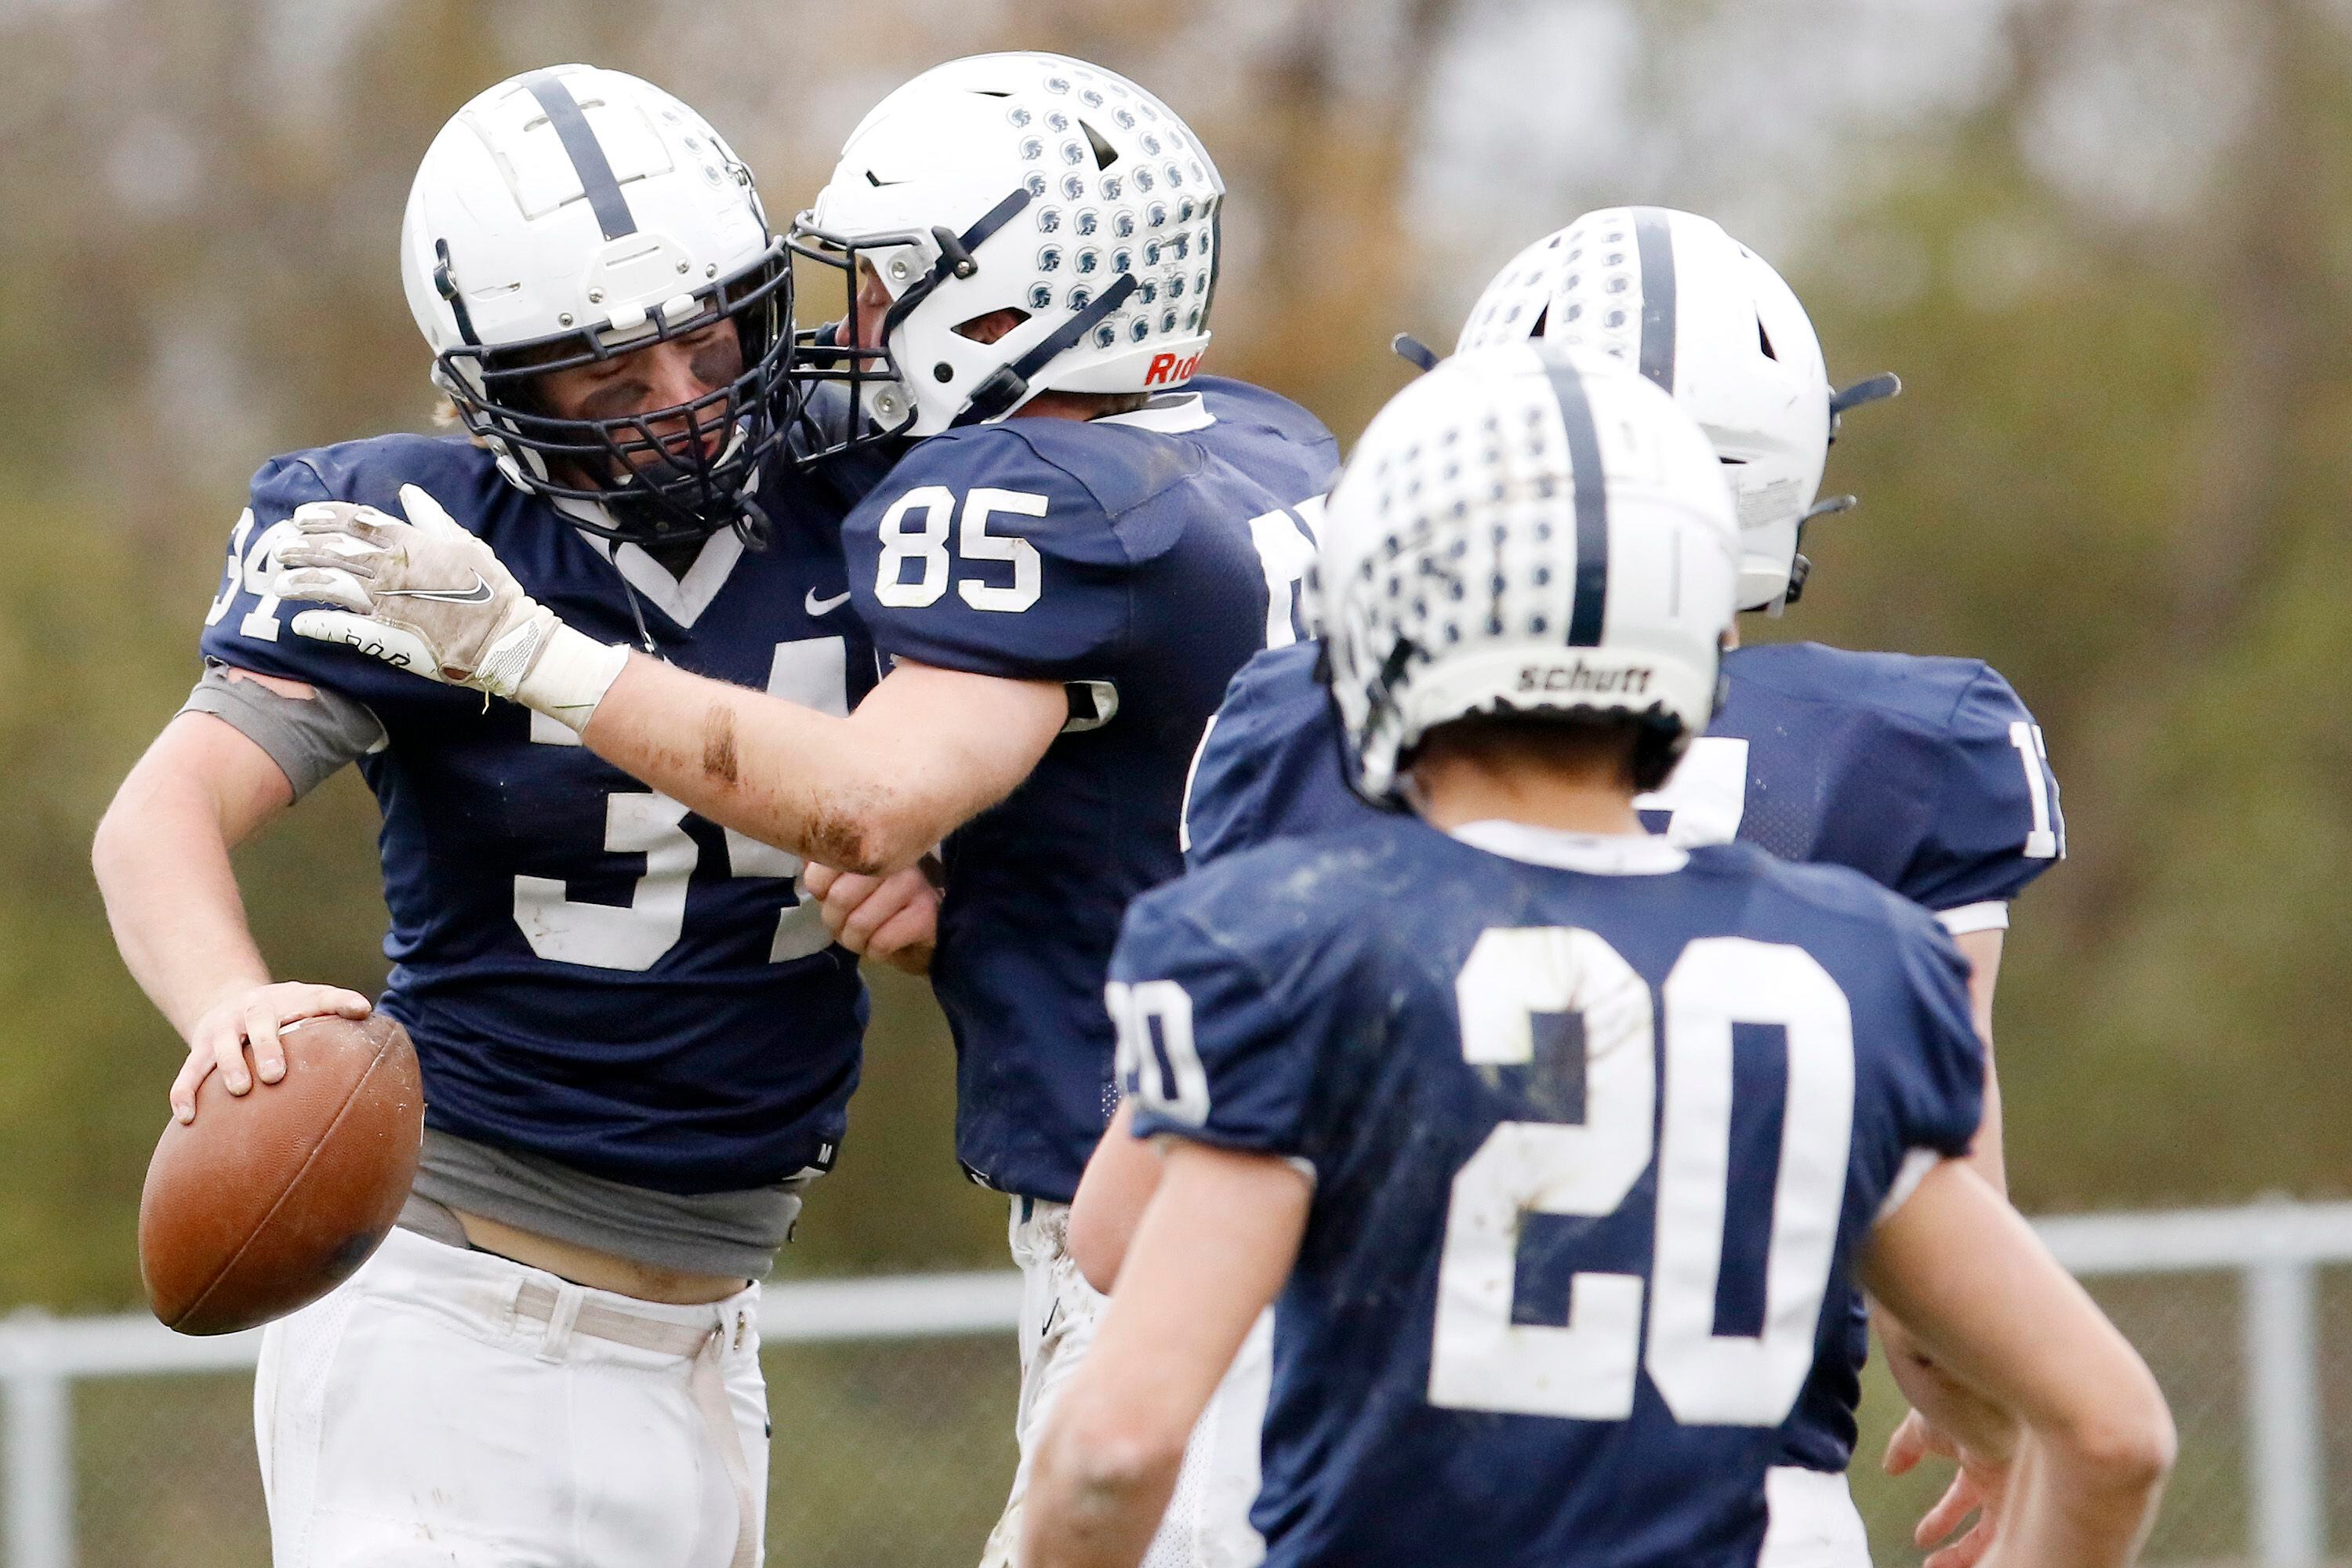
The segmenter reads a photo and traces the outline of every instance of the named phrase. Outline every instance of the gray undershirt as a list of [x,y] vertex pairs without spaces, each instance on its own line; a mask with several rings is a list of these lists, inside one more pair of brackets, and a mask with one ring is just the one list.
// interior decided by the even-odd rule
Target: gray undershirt
[[313,687],[310,697],[289,697],[257,679],[233,678],[225,665],[207,658],[202,677],[179,711],[207,713],[225,721],[257,744],[285,773],[298,800],[352,761],[383,749],[388,740],[383,725],[366,705],[328,688]]
[[[688,1195],[666,1194],[599,1178],[553,1161],[503,1150],[428,1128],[415,1188],[399,1221],[404,1227],[456,1247],[468,1245],[452,1208],[654,1268],[758,1279],[770,1273],[776,1251],[789,1239],[813,1172],[754,1189]],[[213,714],[247,736],[278,764],[299,798],[348,763],[387,744],[384,728],[367,706],[322,686],[308,698],[286,696],[257,680],[231,679],[222,665],[211,660],[182,710]]]
[[[683,1195],[657,1192],[600,1178],[542,1157],[499,1149],[428,1127],[416,1183],[400,1224],[436,1240],[449,1240],[454,1216],[434,1215],[422,1205],[465,1211],[540,1236],[552,1237],[649,1267],[687,1272],[760,1279],[771,1272],[776,1253],[789,1239],[814,1172],[749,1190]],[[466,1245],[460,1229],[452,1244]]]

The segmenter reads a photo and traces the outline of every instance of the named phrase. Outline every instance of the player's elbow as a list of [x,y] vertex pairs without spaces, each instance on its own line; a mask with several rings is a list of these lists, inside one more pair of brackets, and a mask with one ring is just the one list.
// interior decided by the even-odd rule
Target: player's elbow
[[810,825],[808,838],[809,858],[841,870],[878,877],[913,863],[945,835],[917,816],[893,790],[875,788],[842,794],[821,808]]
[[2086,1466],[2107,1485],[2120,1491],[2142,1492],[2154,1491],[2170,1471],[2177,1455],[2177,1434],[2168,1405],[2150,1380],[2144,1395],[2093,1422],[2079,1426],[2070,1436],[2070,1443]]
[[123,857],[121,820],[117,814],[116,805],[111,805],[99,821],[91,841],[90,853],[92,870],[101,888],[105,884],[112,868],[121,863]]
[[125,799],[132,792],[127,780],[101,817],[92,837],[90,854],[93,875],[102,893],[121,886],[149,858],[152,847],[150,825],[144,814]]
[[1075,1423],[1063,1449],[1073,1489],[1100,1504],[1118,1504],[1164,1489],[1181,1462],[1188,1433],[1162,1431],[1150,1423],[1129,1416]]
[[2083,1483],[2116,1496],[2149,1497],[2162,1485],[2177,1456],[2177,1434],[2168,1407],[2151,1374],[2134,1358],[2132,1374],[2106,1392],[2106,1396],[2071,1416],[2046,1436],[2065,1453]]

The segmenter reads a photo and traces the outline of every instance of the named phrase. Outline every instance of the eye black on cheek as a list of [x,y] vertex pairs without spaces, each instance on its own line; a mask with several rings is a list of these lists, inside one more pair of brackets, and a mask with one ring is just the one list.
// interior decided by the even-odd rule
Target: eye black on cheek
[[690,371],[700,384],[715,390],[732,382],[743,373],[743,358],[739,345],[731,335],[698,347],[689,363]]
[[610,383],[597,388],[581,401],[581,417],[591,419],[607,420],[624,417],[639,412],[648,391],[642,383],[621,381]]

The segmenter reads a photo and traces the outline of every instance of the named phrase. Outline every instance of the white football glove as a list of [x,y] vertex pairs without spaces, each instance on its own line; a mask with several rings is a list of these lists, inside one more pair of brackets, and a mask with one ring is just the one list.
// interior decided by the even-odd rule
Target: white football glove
[[346,646],[433,680],[467,687],[537,709],[579,730],[626,661],[626,649],[596,643],[569,627],[529,595],[487,545],[456,522],[422,488],[408,484],[399,491],[406,521],[371,507],[337,501],[306,503],[291,514],[299,537],[278,551],[279,570],[270,591],[286,599],[324,602],[339,608],[299,612],[291,622],[298,635]]

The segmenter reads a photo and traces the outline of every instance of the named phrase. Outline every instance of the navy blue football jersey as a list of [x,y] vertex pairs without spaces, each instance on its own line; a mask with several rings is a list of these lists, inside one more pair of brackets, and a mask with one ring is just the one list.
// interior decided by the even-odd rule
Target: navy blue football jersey
[[[1965,927],[2005,924],[2001,905],[2063,853],[2063,820],[2039,727],[1999,674],[1979,661],[1855,652],[1802,644],[1738,648],[1724,660],[1727,702],[1706,735],[1695,742],[1665,790],[1642,797],[1645,823],[1682,846],[1752,841],[1785,858],[1848,866]],[[1202,746],[1185,807],[1188,865],[1199,868],[1273,838],[1326,833],[1377,814],[1346,786],[1339,724],[1316,668],[1320,644],[1303,643],[1257,655],[1237,676]],[[1868,1336],[1866,1315],[1855,1297],[1838,1353],[1824,1359],[1790,1430],[1789,1460],[1818,1470],[1843,1471],[1851,1460]]]
[[1202,741],[1188,786],[1182,816],[1186,866],[1195,868],[1275,838],[1313,836],[1354,823],[1373,810],[1346,784],[1340,724],[1318,666],[1324,647],[1320,640],[1307,640],[1258,653],[1236,674]]
[[[1738,647],[1723,660],[1727,702],[1664,789],[1641,798],[1645,824],[1685,845],[1748,840],[1792,861],[1846,865],[1938,913],[2011,900],[2064,852],[2064,824],[2040,726],[2000,675],[1979,660],[1849,651],[1810,643]],[[1273,837],[1324,831],[1360,809],[1343,781],[1338,723],[1315,669],[1318,647],[1304,644],[1259,655],[1238,675],[1204,742],[1185,810],[1189,862],[1194,866]]]
[[789,468],[772,470],[761,496],[774,525],[765,549],[748,549],[734,532],[715,535],[683,578],[671,578],[633,544],[609,555],[552,505],[506,482],[488,453],[461,439],[394,435],[278,458],[258,470],[201,640],[206,658],[331,689],[372,708],[389,742],[359,764],[383,813],[380,841],[394,967],[381,1005],[411,1031],[424,1071],[428,1124],[487,1143],[552,1158],[599,1176],[677,1194],[750,1188],[830,1161],[856,1079],[866,1001],[851,957],[830,944],[815,905],[795,896],[795,858],[694,816],[583,748],[570,730],[519,707],[429,682],[290,630],[295,607],[266,593],[290,512],[309,500],[352,500],[400,513],[399,487],[417,484],[488,543],[530,593],[589,637],[640,644],[635,605],[662,657],[684,668],[844,713],[874,682],[872,645],[850,611],[835,505],[811,500]]
[[1664,789],[1643,800],[1651,826],[1683,843],[1753,841],[1785,859],[1845,865],[1938,913],[2009,900],[2063,854],[2065,826],[2041,729],[2007,682],[1982,661],[1844,650],[1811,643],[1741,647],[1725,658],[1726,704]]
[[1319,523],[1321,500],[1336,479],[1339,463],[1337,438],[1308,411],[1295,402],[1253,384],[1216,376],[1195,376],[1185,384],[1184,393],[1197,396],[1214,424],[1198,427],[1195,438],[1303,512],[1310,524]]
[[1273,1387],[1254,1523],[1266,1538],[1268,1568],[1540,1564],[1547,1568],[1754,1568],[1768,1523],[1765,1483],[1815,1360],[1833,1350],[1856,1257],[1876,1218],[1937,1160],[1965,1152],[1979,1117],[1983,1069],[1958,950],[1930,915],[1842,868],[1791,866],[1743,844],[1684,850],[1655,837],[1597,838],[1481,823],[1451,838],[1413,817],[1389,816],[1237,855],[1135,903],[1119,941],[1108,997],[1141,1093],[1135,1131],[1284,1157],[1312,1170],[1314,1194],[1297,1262],[1276,1305]]
[[[844,525],[856,607],[886,655],[1007,679],[1063,680],[1073,688],[1073,721],[1013,795],[950,836],[932,981],[959,1047],[958,1155],[973,1178],[1002,1191],[1066,1202],[1116,1101],[1111,1032],[1099,1003],[1109,954],[1127,902],[1182,870],[1178,832],[1183,784],[1197,739],[1234,670],[1257,648],[1297,636],[1297,586],[1312,557],[1312,530],[1297,509],[1314,466],[1267,416],[1277,398],[1250,388],[1223,401],[1253,416],[1226,425],[1201,395],[1165,398],[1137,413],[1086,422],[1028,416],[922,440]],[[1287,428],[1321,430],[1301,410]]]

